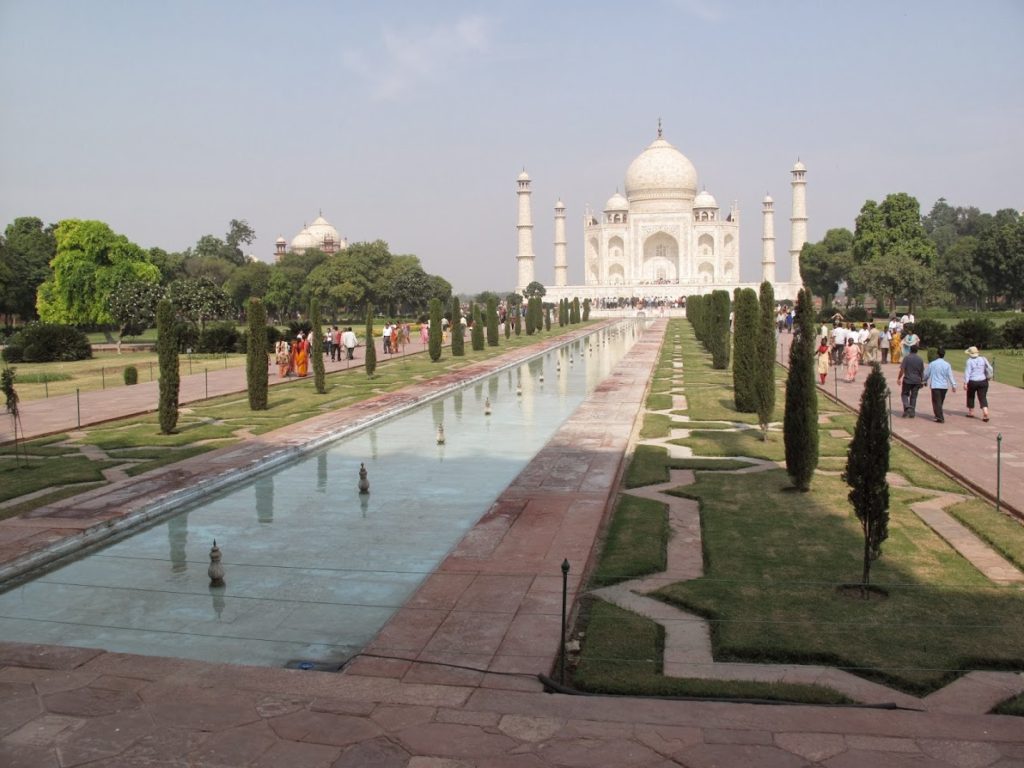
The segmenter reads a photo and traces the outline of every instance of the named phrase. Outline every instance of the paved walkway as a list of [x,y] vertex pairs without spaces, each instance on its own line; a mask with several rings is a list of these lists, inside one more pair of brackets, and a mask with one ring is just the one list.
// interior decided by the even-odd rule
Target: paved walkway
[[[997,492],[997,452],[1001,452],[997,436],[1002,435],[1001,448],[1002,469],[1000,493],[1002,505],[1024,520],[1024,389],[995,382],[990,383],[989,394],[991,421],[982,422],[978,408],[973,419],[966,418],[966,403],[963,385],[963,370],[955,371],[959,386],[956,393],[949,393],[944,406],[945,423],[937,423],[933,421],[929,389],[922,389],[918,399],[917,419],[903,419],[900,390],[896,383],[898,365],[882,365],[891,393],[891,422],[894,436],[973,489],[994,500]],[[868,369],[862,365],[855,383],[845,383],[840,369],[833,367],[823,391],[857,411]],[[792,335],[784,333],[781,337],[781,359],[788,363],[788,351]]]
[[[76,649],[0,643],[0,766],[400,766],[404,768],[539,768],[565,766],[664,768],[671,766],[1024,766],[1024,731],[1020,719],[959,711],[965,690],[939,697],[928,712],[564,696],[542,693],[534,673],[550,670],[556,653],[562,558],[569,558],[571,593],[582,583],[600,524],[617,490],[622,459],[660,347],[665,322],[659,321],[508,489],[376,641],[375,648],[398,660],[362,658],[340,674],[222,665]],[[332,439],[349,421],[363,422],[463,382],[471,374],[465,371],[417,387],[416,394],[397,392],[266,435],[46,508],[0,531],[0,541],[14,548],[0,554],[10,562],[19,546],[3,534],[47,530],[71,543],[153,500],[175,503],[184,488],[216,486],[230,472],[245,471],[255,463],[284,460],[311,443]],[[970,680],[971,689],[989,697],[1008,695],[1000,678]],[[509,364],[505,356],[481,367]],[[23,543],[22,556],[39,550]]]

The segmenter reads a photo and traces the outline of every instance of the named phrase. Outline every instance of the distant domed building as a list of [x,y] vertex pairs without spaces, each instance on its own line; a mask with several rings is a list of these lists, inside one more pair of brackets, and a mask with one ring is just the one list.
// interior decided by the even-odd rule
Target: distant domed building
[[[555,203],[554,285],[547,285],[547,299],[572,298],[611,299],[624,296],[655,296],[678,297],[740,287],[758,288],[759,283],[740,282],[740,215],[735,202],[724,216],[715,197],[705,189],[698,191],[698,174],[692,162],[663,137],[659,120],[657,136],[630,164],[625,174],[624,193],[617,191],[608,199],[601,214],[585,209],[583,230],[584,284],[568,286],[564,203],[560,199]],[[773,283],[780,298],[792,298],[800,287],[799,252],[807,237],[805,166],[799,160],[792,170],[793,206],[791,247],[792,279],[782,284],[775,277],[774,228],[774,205],[769,197],[763,202],[762,253],[762,279]],[[519,292],[536,279],[532,236],[531,179],[524,169],[517,178],[518,215],[517,288]]]
[[347,240],[340,236],[336,228],[324,219],[321,213],[311,224],[303,227],[301,231],[292,238],[290,245],[283,236],[279,236],[275,242],[275,259],[279,260],[285,253],[290,252],[301,254],[310,249],[318,249],[327,254],[335,253],[347,247]]

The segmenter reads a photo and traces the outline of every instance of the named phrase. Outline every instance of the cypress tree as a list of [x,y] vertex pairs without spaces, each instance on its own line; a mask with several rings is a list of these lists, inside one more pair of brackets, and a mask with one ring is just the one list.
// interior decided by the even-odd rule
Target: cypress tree
[[733,348],[733,373],[735,405],[738,411],[744,413],[756,413],[757,407],[756,391],[759,360],[756,354],[756,346],[758,342],[759,320],[758,303],[757,296],[751,288],[735,290]]
[[570,316],[570,322],[573,324],[578,324],[581,318],[580,305],[580,301],[578,297],[574,297],[572,301],[572,306]]
[[544,307],[544,325],[545,331],[550,331],[551,327],[551,310],[550,306],[546,306],[548,307]]
[[814,321],[811,293],[803,288],[798,294],[789,363],[785,400],[784,433],[786,468],[794,486],[801,491],[808,491],[818,461],[818,448],[819,442],[817,396],[815,383],[814,336]]
[[510,338],[511,334],[511,329],[514,321],[513,316],[511,309],[510,308],[506,315],[506,320],[504,324],[504,333],[506,340]]
[[310,319],[312,340],[311,347],[312,365],[314,376],[314,385],[317,393],[322,394],[326,393],[325,376],[324,349],[320,309],[318,299],[312,298],[310,304],[309,313]]
[[887,383],[879,365],[876,361],[871,367],[861,398],[860,409],[854,435],[848,449],[848,462],[842,479],[851,487],[848,497],[861,524],[864,538],[862,579],[861,584],[863,596],[867,597],[871,563],[881,555],[881,543],[887,538],[889,488],[886,478],[889,467],[890,435],[888,423]]
[[461,310],[461,305],[458,296],[453,296],[451,305],[452,315],[450,328],[452,333],[451,348],[451,354],[454,356],[464,356],[464,343],[463,326],[461,322],[462,315]]
[[259,298],[251,298],[248,304],[247,384],[250,410],[265,410],[268,406],[268,365],[266,311],[265,306]]
[[497,300],[493,296],[487,298],[486,309],[486,320],[487,342],[488,346],[499,346],[499,319],[497,309]]
[[473,321],[473,326],[471,336],[472,349],[475,351],[480,351],[484,350],[485,342],[484,330],[479,305],[473,304],[471,309]]
[[159,302],[157,310],[157,348],[160,374],[159,383],[159,403],[158,408],[160,429],[163,434],[172,434],[175,430],[178,414],[180,379],[178,356],[177,324],[173,305],[169,300],[164,299]]
[[520,336],[522,331],[522,316],[520,312],[518,306],[515,313],[513,329],[516,336]]
[[373,304],[368,302],[366,310],[366,327],[365,331],[366,349],[364,364],[368,377],[373,377],[376,367],[376,353],[373,322]]
[[432,298],[429,303],[430,327],[429,325],[428,347],[429,355],[432,362],[436,362],[441,358],[443,340],[442,321],[442,309],[440,300],[436,298]]
[[586,323],[589,319],[591,308],[591,302],[589,298],[586,298],[583,303],[583,311],[582,320]]
[[708,339],[705,344],[712,356],[712,365],[714,369],[724,370],[728,367],[730,347],[729,339],[730,329],[729,325],[730,305],[729,293],[724,290],[717,290],[712,292],[710,299],[710,309],[707,324]]
[[762,439],[767,440],[768,426],[774,413],[776,393],[775,382],[776,331],[775,324],[775,305],[773,288],[770,282],[765,281],[760,285],[758,338],[754,352],[758,359],[754,392],[758,421],[762,431]]
[[532,336],[536,330],[534,309],[535,305],[534,298],[532,296],[527,299],[525,319],[525,331],[527,336]]

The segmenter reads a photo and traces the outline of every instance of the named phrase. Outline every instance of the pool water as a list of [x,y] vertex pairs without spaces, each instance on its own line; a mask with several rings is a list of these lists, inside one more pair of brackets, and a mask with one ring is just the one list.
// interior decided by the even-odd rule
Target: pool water
[[[330,446],[295,463],[257,477],[188,508],[159,523],[0,595],[0,639],[11,641],[104,648],[113,651],[270,666],[307,665],[335,669],[363,647],[477,521],[587,395],[610,372],[639,336],[639,326],[626,322],[553,350]],[[213,541],[222,549],[226,586],[211,589],[207,572]],[[359,464],[366,466],[371,493],[358,494]],[[443,425],[445,443],[437,444],[438,425]]]

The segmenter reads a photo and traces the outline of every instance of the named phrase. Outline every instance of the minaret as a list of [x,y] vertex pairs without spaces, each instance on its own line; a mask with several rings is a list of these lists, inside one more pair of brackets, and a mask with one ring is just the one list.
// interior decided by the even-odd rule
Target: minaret
[[807,225],[805,165],[798,159],[791,172],[793,178],[791,182],[792,188],[791,245],[790,251],[791,263],[791,271],[790,282],[797,285],[802,285],[802,278],[800,273],[799,260],[800,253],[807,240]]
[[763,200],[762,251],[762,281],[766,281],[774,285],[776,279],[775,274],[775,245],[774,222],[774,205],[773,200],[767,193]]
[[518,221],[517,225],[518,241],[517,263],[518,271],[517,291],[522,292],[529,284],[535,280],[534,264],[535,260],[532,237],[533,231],[530,196],[530,178],[525,169],[519,175],[517,181],[518,211]]
[[554,286],[567,286],[566,227],[566,209],[560,198],[555,204],[554,251]]

